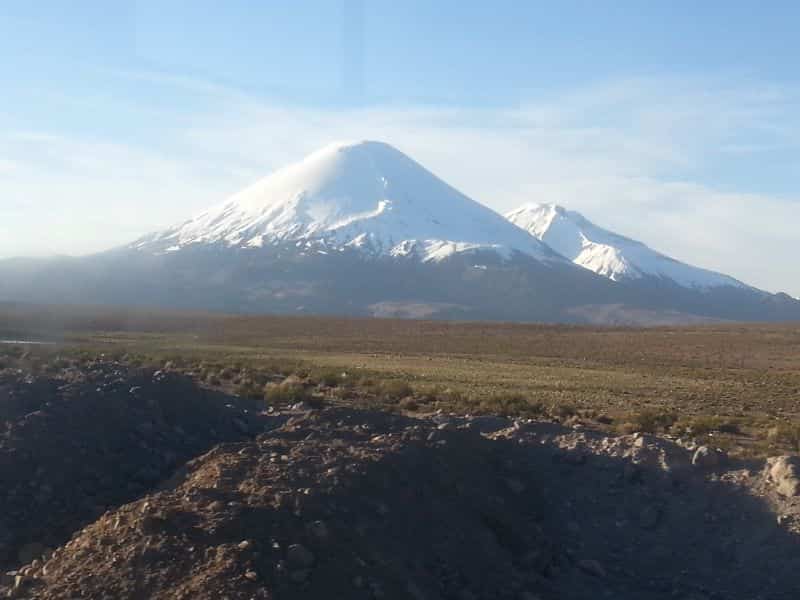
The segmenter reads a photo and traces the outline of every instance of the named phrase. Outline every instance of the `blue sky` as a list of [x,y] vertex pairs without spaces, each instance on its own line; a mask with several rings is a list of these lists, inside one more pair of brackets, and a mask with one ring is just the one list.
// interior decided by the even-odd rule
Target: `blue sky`
[[800,269],[797,265],[800,209],[800,77],[798,73],[800,5],[792,2],[482,2],[405,2],[338,0],[287,3],[250,1],[24,2],[9,0],[0,5],[0,256],[89,252],[107,248],[195,213],[274,169],[336,138],[375,138],[395,144],[467,194],[501,212],[525,201],[555,201],[581,211],[599,224],[640,239],[680,259],[724,271],[759,286],[800,296]]

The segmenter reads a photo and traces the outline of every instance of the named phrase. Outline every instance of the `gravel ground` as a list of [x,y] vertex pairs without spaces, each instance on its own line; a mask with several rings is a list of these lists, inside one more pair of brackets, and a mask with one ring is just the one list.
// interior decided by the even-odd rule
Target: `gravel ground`
[[0,404],[5,428],[0,439],[0,475],[8,492],[0,500],[0,535],[8,572],[0,578],[0,593],[19,598],[192,598],[515,599],[796,599],[800,594],[800,466],[792,456],[742,464],[711,448],[640,434],[617,437],[553,423],[438,414],[420,418],[331,406],[317,409],[304,405],[262,412],[251,403],[197,388],[189,379],[165,373],[131,371],[116,363],[99,363],[66,382],[6,373],[0,379]]

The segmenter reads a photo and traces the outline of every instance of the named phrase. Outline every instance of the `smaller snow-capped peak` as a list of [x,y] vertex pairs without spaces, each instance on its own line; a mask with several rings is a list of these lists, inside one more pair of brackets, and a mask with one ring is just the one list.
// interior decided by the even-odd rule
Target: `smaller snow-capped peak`
[[576,264],[614,281],[654,277],[671,280],[680,286],[692,288],[706,288],[727,286],[749,287],[729,276],[683,263],[660,253],[639,242],[599,227],[577,212],[568,210],[556,204],[542,203],[528,203],[506,214],[508,220],[533,235]]
[[278,170],[220,204],[181,224],[138,240],[132,246],[144,250],[175,251],[194,244],[221,244],[233,247],[265,247],[278,244],[293,243],[323,251],[357,249],[368,253],[392,256],[413,256],[425,261],[436,261],[461,252],[484,249],[493,250],[506,256],[515,250],[541,260],[560,261],[564,259],[544,244],[521,231],[495,212],[463,195],[397,149],[382,142],[360,141],[331,144],[311,154],[301,161]]

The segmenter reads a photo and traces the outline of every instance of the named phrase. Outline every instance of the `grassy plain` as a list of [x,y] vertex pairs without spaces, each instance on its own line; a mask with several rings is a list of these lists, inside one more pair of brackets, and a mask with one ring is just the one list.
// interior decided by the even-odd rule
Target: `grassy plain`
[[113,354],[155,364],[168,361],[211,384],[238,386],[261,394],[263,381],[274,381],[276,375],[298,374],[303,381],[320,381],[339,390],[338,396],[392,408],[540,415],[617,430],[648,430],[715,438],[715,443],[753,453],[800,448],[800,324],[740,324],[642,329],[582,327],[554,325],[296,317],[237,316],[81,307],[65,308],[0,305],[0,338],[57,340],[59,351]]

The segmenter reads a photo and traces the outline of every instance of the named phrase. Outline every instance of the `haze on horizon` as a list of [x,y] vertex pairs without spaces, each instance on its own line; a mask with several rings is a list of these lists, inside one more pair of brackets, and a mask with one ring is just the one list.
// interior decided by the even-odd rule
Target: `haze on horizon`
[[800,213],[800,80],[794,62],[800,51],[795,29],[800,7],[790,2],[772,2],[769,11],[749,2],[663,3],[612,2],[514,3],[328,0],[281,5],[145,0],[112,8],[95,0],[78,4],[54,0],[34,4],[12,1],[0,6],[0,257],[88,253],[120,245],[198,213],[281,166],[297,160],[335,139],[377,139],[394,145],[464,193],[501,213],[527,202],[553,202],[581,212],[598,225],[642,241],[674,258],[728,274],[763,289],[800,296],[800,270],[797,266]]

